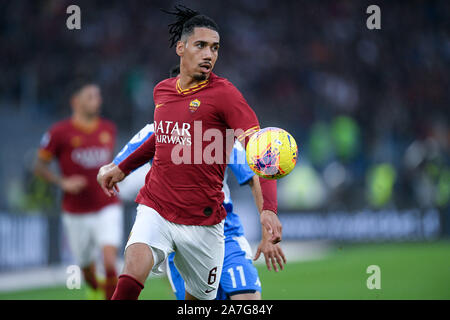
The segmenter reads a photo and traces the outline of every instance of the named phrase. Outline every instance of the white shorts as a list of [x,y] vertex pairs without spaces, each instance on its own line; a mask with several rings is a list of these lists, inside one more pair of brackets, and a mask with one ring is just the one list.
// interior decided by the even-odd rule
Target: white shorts
[[123,229],[123,207],[119,204],[113,204],[103,208],[97,212],[78,214],[63,212],[62,217],[70,248],[78,264],[81,268],[85,267],[95,261],[100,249],[107,245],[118,247],[122,245]]
[[221,275],[224,256],[224,221],[218,224],[210,226],[183,225],[170,222],[159,215],[157,211],[140,203],[137,208],[136,218],[125,248],[135,243],[144,243],[148,245],[153,253],[154,263],[152,272],[161,274],[166,259],[170,253],[176,252],[174,262],[186,284],[186,291],[198,299],[205,300],[210,300],[216,297]]

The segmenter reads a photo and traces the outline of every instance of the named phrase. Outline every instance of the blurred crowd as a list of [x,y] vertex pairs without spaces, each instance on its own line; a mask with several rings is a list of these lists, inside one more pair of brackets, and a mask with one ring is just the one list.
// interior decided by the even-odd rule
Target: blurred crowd
[[[242,92],[258,116],[262,127],[273,126],[284,128],[295,137],[299,146],[299,163],[292,174],[280,181],[280,205],[287,209],[386,207],[433,207],[448,208],[450,196],[449,125],[448,120],[449,94],[450,36],[448,32],[450,5],[449,1],[378,1],[381,11],[381,30],[369,30],[366,26],[368,1],[311,1],[233,0],[229,1],[184,1],[187,5],[213,18],[220,26],[221,50],[215,73],[231,80]],[[38,1],[9,1],[0,3],[0,109],[32,113],[53,121],[69,115],[67,88],[73,78],[90,74],[101,86],[105,100],[103,114],[117,123],[122,137],[127,138],[153,118],[152,90],[154,85],[168,76],[169,69],[178,62],[174,49],[169,48],[167,25],[172,22],[172,17],[161,12],[158,8],[171,8],[173,1],[86,1],[42,0]],[[81,30],[66,29],[67,6],[77,3],[81,9]]]

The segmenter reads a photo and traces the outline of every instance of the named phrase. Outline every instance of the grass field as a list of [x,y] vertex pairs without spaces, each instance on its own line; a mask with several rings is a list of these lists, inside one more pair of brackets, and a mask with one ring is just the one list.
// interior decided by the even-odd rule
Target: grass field
[[[450,242],[440,242],[427,243],[377,244],[355,245],[343,245],[339,246],[323,259],[319,260],[303,262],[288,262],[284,271],[277,273],[267,271],[264,265],[258,265],[259,272],[263,290],[262,295],[263,299],[450,299]],[[0,299],[85,299],[85,290],[69,290],[62,286],[52,288],[4,293],[0,293]],[[146,286],[141,295],[140,299],[173,299],[169,284],[166,278],[154,278],[147,282]],[[371,275],[366,273],[368,265],[378,265],[381,270],[381,289],[369,290],[366,285],[367,278]]]

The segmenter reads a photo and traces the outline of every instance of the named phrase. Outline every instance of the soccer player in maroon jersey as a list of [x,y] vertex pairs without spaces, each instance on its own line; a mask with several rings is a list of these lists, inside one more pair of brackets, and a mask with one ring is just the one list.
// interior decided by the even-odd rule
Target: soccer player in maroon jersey
[[[98,187],[96,178],[99,167],[112,161],[116,136],[116,128],[113,123],[99,117],[102,100],[100,89],[96,84],[81,82],[76,84],[71,99],[72,114],[71,118],[56,123],[43,135],[34,172],[49,182],[56,184],[63,190],[62,217],[71,250],[83,272],[86,282],[94,291],[94,296],[98,298],[101,288],[105,291],[105,298],[110,299],[117,283],[116,263],[117,249],[122,240],[123,210],[119,200],[116,196],[108,197]],[[100,248],[102,249],[105,273],[106,277],[104,286],[100,286],[96,279],[95,260]],[[49,166],[52,159],[56,159],[59,164],[61,175],[52,172]]]
[[[216,23],[212,19],[180,5],[173,14],[178,18],[170,27],[172,45],[176,44],[176,52],[180,59],[180,76],[161,81],[154,89],[154,123],[155,133],[131,155],[102,175],[104,180],[99,181],[105,193],[112,196],[117,190],[116,183],[122,180],[133,170],[153,158],[153,165],[146,177],[146,185],[141,189],[137,198],[138,205],[136,219],[126,246],[124,270],[119,279],[113,299],[137,299],[150,270],[158,274],[161,265],[171,252],[176,251],[174,263],[185,281],[186,299],[215,299],[222,269],[224,253],[223,221],[226,215],[223,203],[222,183],[229,153],[234,143],[234,137],[229,141],[230,130],[246,146],[249,137],[259,129],[258,119],[241,94],[228,80],[215,75],[212,71],[218,57],[220,39]],[[263,209],[260,216],[261,223],[271,234],[273,243],[281,242],[281,225],[277,216],[276,181],[259,179],[263,195]],[[212,136],[217,147],[210,157],[204,155],[210,151]]]

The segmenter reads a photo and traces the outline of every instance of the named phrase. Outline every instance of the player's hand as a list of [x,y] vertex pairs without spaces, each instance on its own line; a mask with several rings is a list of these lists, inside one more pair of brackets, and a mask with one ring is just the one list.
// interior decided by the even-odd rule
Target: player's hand
[[256,261],[262,253],[264,254],[266,265],[269,271],[272,271],[272,266],[276,273],[280,270],[278,270],[277,262],[281,270],[283,270],[286,263],[286,258],[282,249],[279,244],[273,244],[271,240],[271,236],[263,227],[263,236],[261,241],[259,245],[255,256],[253,261]]
[[277,215],[273,212],[269,210],[263,210],[260,215],[260,220],[261,224],[268,232],[271,236],[270,240],[274,245],[282,240],[282,226],[280,221],[279,220]]
[[97,181],[106,195],[110,197],[115,195],[115,191],[119,193],[119,189],[117,183],[121,181],[125,178],[125,174],[120,170],[118,166],[111,162],[110,164],[102,166],[99,170],[97,177]]
[[74,176],[66,177],[62,178],[59,184],[63,191],[67,193],[73,194],[77,194],[83,190],[87,185],[87,180],[84,176],[78,175],[72,175]]

